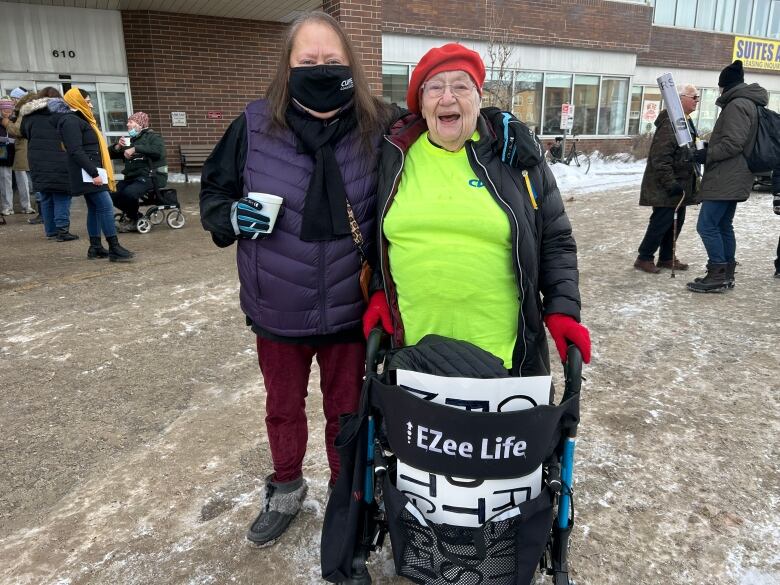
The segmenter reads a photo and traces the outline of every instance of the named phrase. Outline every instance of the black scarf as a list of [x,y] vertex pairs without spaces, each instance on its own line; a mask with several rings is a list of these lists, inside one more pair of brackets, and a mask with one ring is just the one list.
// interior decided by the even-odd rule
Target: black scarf
[[343,137],[354,129],[357,124],[353,108],[343,111],[335,118],[325,121],[314,117],[291,105],[286,112],[286,120],[298,140],[297,148],[299,153],[307,153],[314,156],[315,166],[307,192],[304,207],[300,237],[303,241],[323,241],[336,239],[351,233],[347,212],[347,196],[333,148]]

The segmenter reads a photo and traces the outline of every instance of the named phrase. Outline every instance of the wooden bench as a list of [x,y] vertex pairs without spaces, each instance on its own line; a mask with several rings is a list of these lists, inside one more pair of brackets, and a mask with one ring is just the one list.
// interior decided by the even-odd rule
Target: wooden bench
[[191,145],[180,145],[179,150],[180,150],[181,172],[185,174],[185,182],[189,182],[187,173],[188,169],[202,168],[206,160],[210,155],[214,147],[206,145],[189,144]]

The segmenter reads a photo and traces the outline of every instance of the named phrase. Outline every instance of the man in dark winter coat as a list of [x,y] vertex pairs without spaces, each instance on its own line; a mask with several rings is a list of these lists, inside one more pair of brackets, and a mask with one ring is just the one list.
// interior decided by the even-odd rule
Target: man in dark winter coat
[[[651,146],[641,188],[639,205],[652,207],[653,209],[645,235],[639,247],[639,253],[633,267],[648,273],[659,273],[661,268],[672,268],[673,264],[676,270],[688,270],[688,265],[674,258],[674,243],[682,228],[685,218],[685,206],[693,204],[697,181],[696,164],[689,157],[686,149],[679,147],[668,112],[664,108],[655,121],[656,130]],[[696,141],[697,131],[689,115],[697,108],[699,95],[695,86],[686,84],[680,92],[680,99],[692,137]],[[654,253],[660,248],[657,267],[654,261]],[[674,224],[675,212],[677,216],[676,231]]]
[[20,114],[23,118],[20,130],[22,135],[28,140],[27,156],[35,189],[42,194],[40,202],[45,233],[48,238],[55,238],[59,241],[68,241],[79,239],[76,235],[69,232],[70,222],[71,190],[68,168],[68,156],[63,146],[58,130],[58,124],[61,117],[72,115],[70,109],[61,98],[41,97],[25,104],[21,109]]
[[750,194],[754,177],[748,166],[744,153],[754,144],[758,115],[757,106],[766,106],[768,102],[768,92],[756,83],[745,84],[742,63],[739,59],[722,70],[718,83],[722,93],[716,103],[722,110],[717,120],[706,151],[705,173],[702,181],[699,199],[703,201],[697,225],[697,230],[707,251],[708,258],[707,275],[688,284],[688,288],[695,292],[720,292],[734,286],[735,255],[736,243],[732,222],[738,202],[747,200]]

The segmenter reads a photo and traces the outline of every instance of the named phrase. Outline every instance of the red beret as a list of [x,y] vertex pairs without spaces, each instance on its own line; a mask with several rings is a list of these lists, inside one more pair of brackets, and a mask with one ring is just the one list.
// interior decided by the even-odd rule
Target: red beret
[[478,53],[456,43],[450,43],[439,47],[429,50],[422,58],[413,71],[407,93],[407,108],[414,113],[420,114],[419,93],[421,85],[429,78],[439,73],[447,71],[465,71],[472,79],[481,93],[485,77],[485,67],[482,59]]

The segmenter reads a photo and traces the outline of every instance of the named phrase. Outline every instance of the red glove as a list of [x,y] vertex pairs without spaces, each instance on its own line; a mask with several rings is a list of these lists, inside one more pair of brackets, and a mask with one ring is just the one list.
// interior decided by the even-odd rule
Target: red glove
[[553,313],[544,317],[545,323],[554,341],[560,356],[563,363],[567,361],[567,342],[572,342],[581,352],[584,363],[589,364],[591,356],[591,344],[589,331],[572,317],[564,314]]
[[385,295],[383,291],[377,291],[372,294],[369,300],[368,306],[363,316],[363,330],[365,338],[368,339],[370,333],[373,328],[381,322],[383,328],[388,334],[392,334],[394,330],[393,327],[388,304]]

